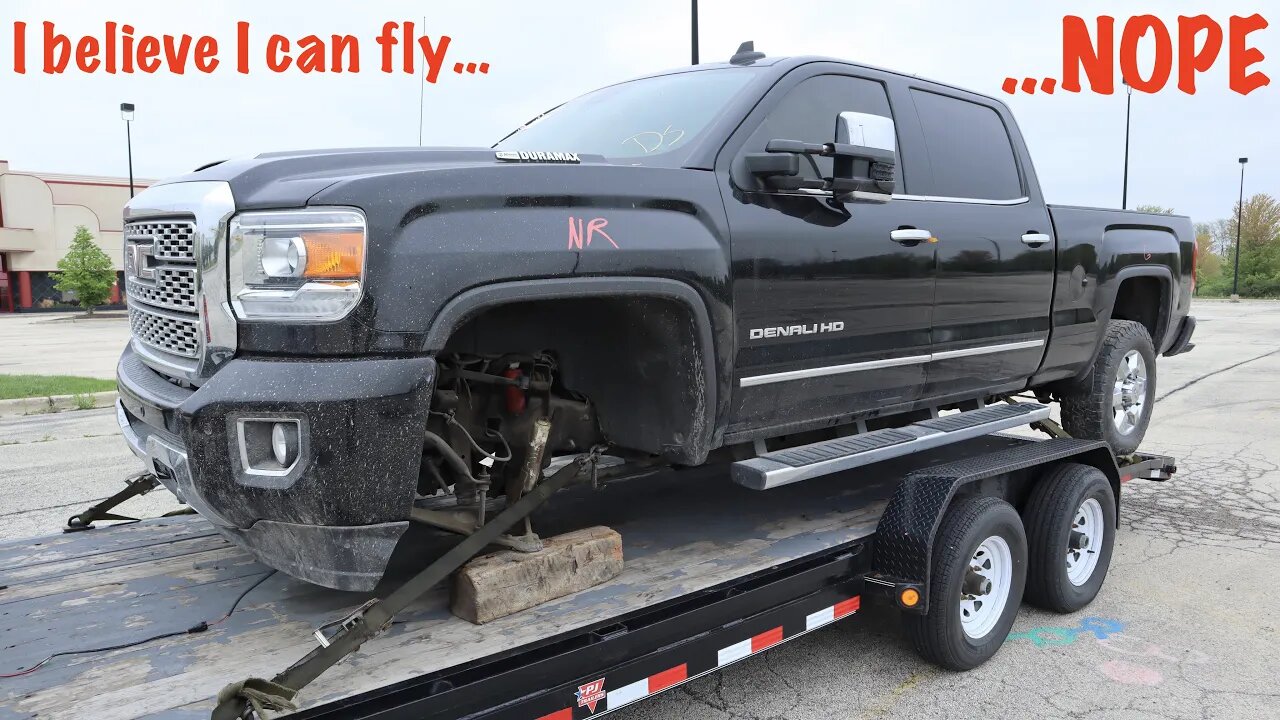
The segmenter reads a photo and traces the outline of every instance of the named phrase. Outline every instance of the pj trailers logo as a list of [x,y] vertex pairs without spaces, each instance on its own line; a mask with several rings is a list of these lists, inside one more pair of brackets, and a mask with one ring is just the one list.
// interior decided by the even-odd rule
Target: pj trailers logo
[[580,686],[576,693],[578,707],[587,707],[591,713],[595,712],[598,703],[606,698],[606,693],[604,690],[605,679],[601,678]]

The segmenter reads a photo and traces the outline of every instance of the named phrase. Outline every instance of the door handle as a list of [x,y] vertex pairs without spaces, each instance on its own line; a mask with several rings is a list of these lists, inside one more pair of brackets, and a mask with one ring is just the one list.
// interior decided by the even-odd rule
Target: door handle
[[913,246],[922,242],[938,242],[930,231],[922,229],[904,227],[892,230],[890,233],[891,240],[900,244],[908,246]]
[[1047,234],[1035,232],[1028,232],[1021,237],[1022,242],[1029,247],[1036,248],[1051,241],[1052,238]]

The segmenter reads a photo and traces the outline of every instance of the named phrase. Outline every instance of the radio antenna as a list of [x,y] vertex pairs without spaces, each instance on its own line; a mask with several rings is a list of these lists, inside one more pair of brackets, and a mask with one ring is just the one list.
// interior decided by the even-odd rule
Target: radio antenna
[[[424,102],[425,98],[425,75],[419,79],[420,90],[419,109],[418,143],[418,147],[422,147],[423,143]],[[421,27],[426,28],[426,17],[424,14]]]

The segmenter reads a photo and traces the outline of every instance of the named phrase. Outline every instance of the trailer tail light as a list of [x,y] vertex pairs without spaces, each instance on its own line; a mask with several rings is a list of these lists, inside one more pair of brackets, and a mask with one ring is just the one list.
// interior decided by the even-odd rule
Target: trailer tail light
[[900,590],[898,600],[901,606],[905,608],[913,608],[920,602],[920,594],[918,590],[912,587],[907,587]]

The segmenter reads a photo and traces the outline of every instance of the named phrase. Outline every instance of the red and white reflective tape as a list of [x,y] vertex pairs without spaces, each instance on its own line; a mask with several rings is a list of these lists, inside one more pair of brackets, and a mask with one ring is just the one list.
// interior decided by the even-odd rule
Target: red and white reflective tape
[[613,710],[684,682],[688,679],[688,668],[686,663],[677,666],[608,692],[606,700],[606,710]]
[[718,666],[722,667],[745,658],[783,641],[783,627],[779,626],[722,649],[718,653]]
[[[719,650],[718,655],[718,666],[724,666],[743,659],[802,633],[797,633],[789,637],[784,637],[784,626],[779,626]],[[804,633],[811,631],[854,613],[860,608],[860,597],[856,596],[806,616]]]
[[860,596],[855,596],[832,606],[806,616],[806,631],[810,631],[828,624],[854,613],[860,609]]
[[[738,661],[776,645],[822,627],[854,613],[860,609],[860,596],[855,596],[805,616],[805,626],[802,631],[796,626],[788,636],[782,624],[719,650],[717,654],[717,665],[691,675],[687,662],[640,680],[607,692],[603,705],[598,714],[604,714],[700,676],[713,672],[718,668]],[[565,708],[556,712],[542,716],[536,720],[574,720],[574,708]],[[603,679],[587,686],[579,686],[580,693],[586,688],[598,691],[603,685]],[[597,709],[592,702],[580,701],[578,706],[592,705],[588,709],[591,715],[597,715]]]

